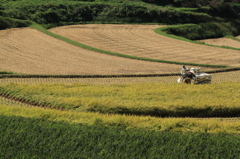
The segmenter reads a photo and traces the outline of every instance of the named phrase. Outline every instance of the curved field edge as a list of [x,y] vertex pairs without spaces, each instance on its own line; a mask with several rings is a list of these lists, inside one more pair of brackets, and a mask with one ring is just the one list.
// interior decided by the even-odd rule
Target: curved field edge
[[51,36],[59,39],[74,45],[90,50],[94,51],[111,55],[127,58],[141,60],[155,62],[165,63],[174,64],[184,65],[199,66],[206,67],[221,68],[225,68],[229,66],[221,65],[215,65],[203,64],[189,63],[173,61],[162,60],[147,58],[139,57],[128,55],[112,52],[99,49],[85,45],[69,39],[65,37],[55,34],[47,30],[40,25],[35,23],[34,22],[31,26],[31,27],[36,29],[42,32]]
[[40,84],[36,85],[16,84],[12,83],[0,86],[0,95],[9,99],[28,104],[43,107],[47,107],[57,109],[82,111],[85,112],[95,112],[117,114],[139,115],[163,117],[236,117],[240,115],[240,109],[238,103],[239,102],[238,98],[239,94],[238,92],[239,82],[234,82],[230,83],[223,83],[211,85],[198,86],[171,84],[142,84],[120,85],[110,85],[106,86],[100,85],[74,84],[70,85],[58,84]]
[[121,127],[127,129],[138,129],[160,131],[185,132],[191,132],[214,133],[219,133],[240,134],[240,129],[239,131],[240,123],[240,118],[159,118],[147,116],[137,116],[119,115],[107,114],[78,112],[74,111],[66,110],[59,110],[44,108],[25,106],[13,105],[0,104],[0,115],[8,116],[12,116],[28,118],[32,118],[50,121],[83,124],[100,126]]
[[[158,28],[154,29],[155,34],[156,33],[167,37],[176,39],[184,41],[193,43],[203,45],[209,46],[222,48],[236,50],[240,50],[240,48],[229,47],[227,46],[223,46],[208,44],[196,41],[195,41],[188,39],[187,39],[183,37],[177,36],[172,34],[168,34],[164,32],[166,30],[170,28],[178,27],[182,25],[172,25],[174,26],[170,26]],[[225,36],[234,40],[235,40],[239,41],[240,40],[234,37],[229,35],[230,36]],[[183,26],[187,26],[187,25],[191,26],[193,24],[186,24]],[[220,66],[221,68],[221,65]]]

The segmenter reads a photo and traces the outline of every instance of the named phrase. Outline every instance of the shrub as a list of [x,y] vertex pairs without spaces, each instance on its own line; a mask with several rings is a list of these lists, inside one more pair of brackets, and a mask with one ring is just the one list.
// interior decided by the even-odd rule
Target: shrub
[[17,27],[26,27],[32,24],[31,23],[30,21],[25,21],[14,19],[9,18],[5,18],[0,16],[0,29],[3,29]]
[[234,23],[225,23],[210,22],[206,23],[194,24],[190,24],[175,26],[171,26],[165,29],[164,31],[169,34],[173,34],[179,36],[184,37],[188,39],[194,40],[210,38],[217,38],[222,37],[226,35],[239,35],[239,29],[238,22]]

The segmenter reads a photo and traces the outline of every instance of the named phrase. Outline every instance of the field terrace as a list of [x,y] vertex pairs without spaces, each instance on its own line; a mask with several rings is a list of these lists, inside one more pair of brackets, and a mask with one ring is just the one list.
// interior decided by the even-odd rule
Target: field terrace
[[224,46],[236,48],[240,48],[240,42],[236,40],[235,40],[225,37],[221,38],[209,39],[199,40],[200,42],[204,42],[204,43],[213,45]]
[[154,29],[165,26],[157,25],[120,25],[98,24],[89,24],[87,25],[80,25],[64,26],[50,29],[49,31],[86,45],[100,49],[134,56],[172,61],[185,62],[204,64],[226,65],[235,66],[240,66],[240,52],[237,50],[226,49],[203,45],[196,44],[167,37],[158,34],[154,32]]
[[[16,28],[14,29],[0,30],[0,56],[1,58],[0,69],[17,73],[32,74],[95,74],[143,74],[149,74],[168,73],[179,72],[180,65],[143,61],[125,58],[103,54],[78,47],[52,37],[34,29],[30,28]],[[93,46],[98,47],[97,44]]]

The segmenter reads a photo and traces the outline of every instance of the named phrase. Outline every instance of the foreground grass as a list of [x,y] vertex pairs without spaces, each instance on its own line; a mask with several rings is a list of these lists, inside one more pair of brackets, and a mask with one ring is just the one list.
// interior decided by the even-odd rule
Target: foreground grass
[[11,116],[6,116],[0,115],[0,137],[0,158],[15,158],[16,156],[19,158],[238,158],[240,151],[238,146],[240,143],[240,135],[193,133],[160,132],[135,129],[129,129],[101,126],[90,126],[83,124],[71,124],[62,122],[58,122]]
[[235,117],[240,115],[239,98],[240,100],[240,83],[237,82],[222,83],[207,85],[196,85],[174,84],[139,84],[117,85],[95,85],[73,84],[69,85],[59,84],[39,84],[35,85],[23,84],[11,84],[0,85],[0,91],[1,95],[10,98],[34,105],[45,107],[77,111],[86,112],[95,112],[119,114],[140,115],[145,115],[167,117],[165,116],[178,117]]

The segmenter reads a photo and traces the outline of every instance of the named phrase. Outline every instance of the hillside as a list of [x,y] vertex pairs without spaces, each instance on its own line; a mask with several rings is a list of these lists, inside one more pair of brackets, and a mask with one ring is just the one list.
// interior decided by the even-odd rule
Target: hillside
[[[182,158],[186,159],[203,158],[239,158],[240,130],[240,47],[240,0],[43,0],[0,0],[0,137],[0,158],[96,158],[100,159],[131,158]],[[189,67],[201,67],[203,71],[212,75],[211,84],[197,85],[192,84],[176,83],[183,64]]]
[[198,27],[178,29],[172,33],[182,36],[186,36],[191,39],[197,37],[192,37],[186,34],[190,29],[193,34],[198,33],[197,39],[208,38],[215,38],[227,35],[232,35],[236,36],[240,34],[239,19],[240,7],[239,0],[218,1],[214,0],[207,1],[203,0],[191,1],[193,0],[164,0],[160,1],[154,0],[116,0],[112,1],[100,0],[81,0],[83,1],[69,0],[66,1],[62,0],[49,0],[45,1],[37,0],[30,1],[24,0],[9,1],[3,0],[0,4],[1,11],[0,12],[1,29],[12,27],[20,27],[29,25],[29,20],[43,25],[47,28],[62,25],[85,23],[140,23],[177,24],[182,24],[193,23],[199,26]]

